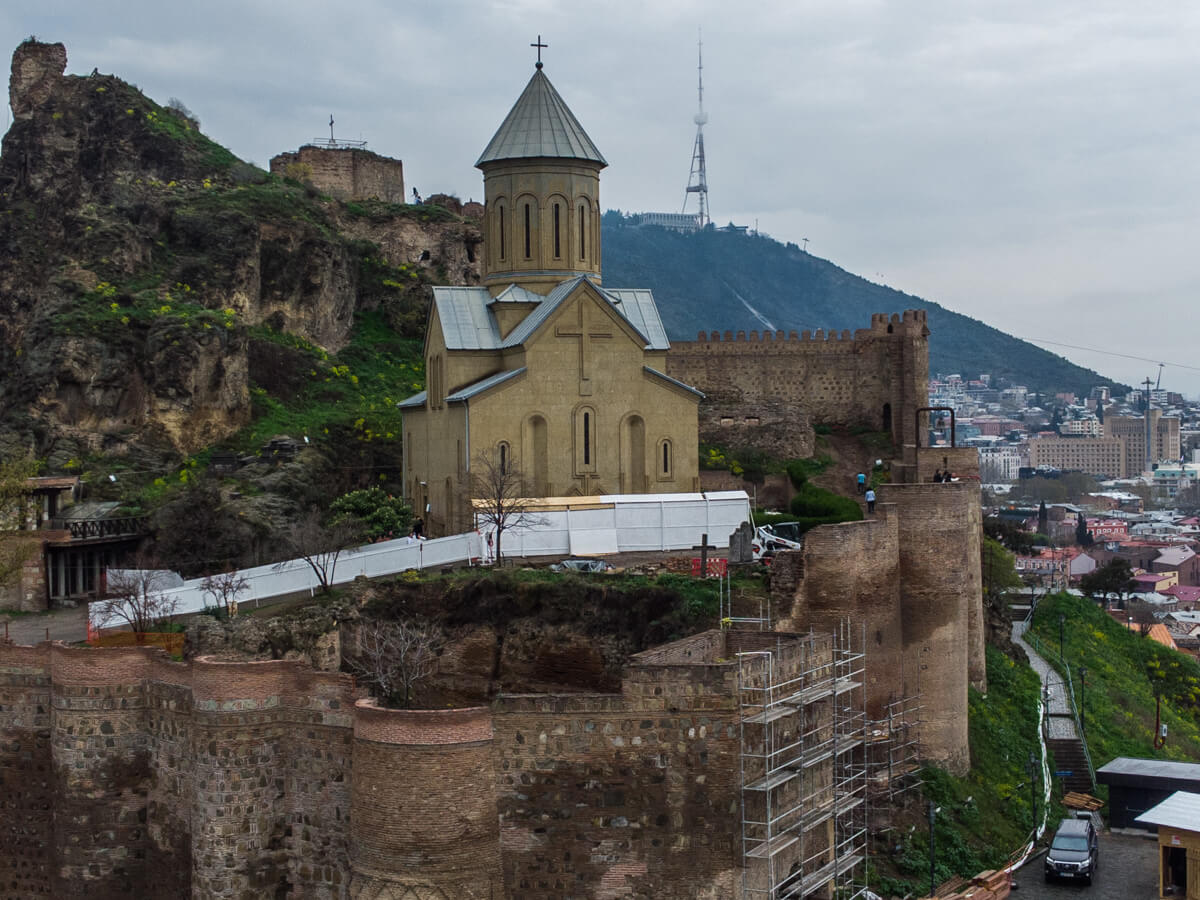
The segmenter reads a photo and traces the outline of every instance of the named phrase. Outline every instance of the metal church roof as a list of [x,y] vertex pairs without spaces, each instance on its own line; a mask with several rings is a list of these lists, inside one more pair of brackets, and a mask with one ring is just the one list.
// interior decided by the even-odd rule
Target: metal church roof
[[[646,350],[669,350],[669,342],[651,292],[643,289],[607,289],[597,286],[585,276],[577,276],[560,283],[545,298],[523,288],[509,288],[494,300],[486,287],[434,287],[434,301],[447,350],[496,350],[518,347],[534,333],[583,281],[589,281],[623,318],[646,342]],[[540,301],[507,337],[502,337],[491,308],[494,304],[506,301]]]
[[459,402],[467,400],[485,391],[510,379],[523,374],[527,371],[526,367],[521,367],[516,369],[504,371],[493,375],[460,389],[447,397],[447,402]]
[[495,161],[526,158],[560,158],[592,161],[606,167],[606,161],[549,80],[539,67],[476,163],[476,167]]

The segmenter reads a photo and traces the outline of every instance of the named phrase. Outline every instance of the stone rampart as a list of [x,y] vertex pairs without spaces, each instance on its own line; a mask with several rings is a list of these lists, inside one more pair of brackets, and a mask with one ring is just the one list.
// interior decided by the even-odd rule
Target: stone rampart
[[802,550],[788,552],[781,568],[782,578],[775,578],[775,563],[772,567],[772,603],[779,617],[778,628],[787,631],[834,631],[847,620],[857,640],[861,628],[866,625],[865,651],[867,674],[867,716],[879,719],[888,703],[901,699],[916,688],[905,669],[900,600],[901,593],[898,516],[892,506],[879,504],[874,519],[820,526],[806,533]]
[[811,453],[811,439],[789,433],[797,428],[807,431],[810,423],[856,426],[891,432],[895,444],[916,444],[919,436],[914,417],[916,408],[926,404],[928,371],[927,329],[924,310],[907,310],[901,315],[874,314],[869,329],[837,331],[701,333],[695,342],[673,342],[667,360],[667,373],[706,392],[701,408],[701,438],[731,444],[721,438],[722,428],[739,427],[734,437],[780,452],[779,441],[792,445],[787,455],[802,456]]
[[272,158],[269,166],[273,175],[294,177],[309,181],[323,192],[343,201],[376,199],[391,203],[405,203],[405,194],[402,161],[359,148],[329,148],[307,145],[294,152],[284,152]]
[[[923,709],[921,732],[922,755],[958,774],[970,767],[967,727],[967,693],[969,673],[982,671],[982,606],[979,547],[979,485],[970,481],[946,484],[886,484],[879,487],[880,507],[893,503],[898,523],[898,571],[902,587],[899,600],[906,672],[914,672],[919,682]],[[972,622],[981,633],[976,641]]]

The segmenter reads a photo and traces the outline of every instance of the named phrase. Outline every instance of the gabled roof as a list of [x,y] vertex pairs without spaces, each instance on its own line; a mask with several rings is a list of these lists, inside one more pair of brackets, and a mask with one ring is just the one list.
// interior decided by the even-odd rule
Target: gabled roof
[[422,391],[402,401],[397,404],[398,408],[403,409],[408,409],[421,408],[425,406],[428,394],[428,391]]
[[648,374],[657,378],[667,383],[687,391],[703,399],[705,395],[701,391],[694,387],[684,383],[648,366],[643,366],[644,371]]
[[1187,546],[1182,545],[1161,549],[1155,562],[1168,565],[1180,565],[1196,555],[1195,551]]
[[477,167],[495,161],[526,158],[559,158],[592,161],[606,167],[605,160],[548,79],[539,67],[476,163]]
[[461,402],[476,396],[493,387],[525,373],[527,367],[522,367],[498,373],[455,391],[446,398],[447,402]]
[[[553,314],[581,283],[587,281],[600,295],[633,329],[644,340],[646,350],[669,350],[669,343],[650,290],[605,290],[581,275],[560,283],[545,297],[512,285],[494,299],[484,287],[434,287],[434,301],[447,350],[498,350],[519,347]],[[495,302],[537,302],[537,306],[506,336],[502,337],[491,308]]]

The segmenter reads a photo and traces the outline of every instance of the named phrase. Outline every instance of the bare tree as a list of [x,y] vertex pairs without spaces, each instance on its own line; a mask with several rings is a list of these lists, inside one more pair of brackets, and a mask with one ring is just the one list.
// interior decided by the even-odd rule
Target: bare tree
[[171,573],[151,567],[145,558],[139,557],[135,562],[142,567],[130,569],[111,569],[107,571],[105,596],[94,604],[95,618],[101,628],[126,625],[138,635],[154,630],[158,624],[172,615],[179,601],[164,594]]
[[249,581],[238,571],[230,570],[223,573],[205,576],[201,584],[201,590],[207,595],[211,597],[215,605],[219,607],[223,606],[229,616],[235,616],[238,610],[237,603],[237,595],[249,588]]
[[478,526],[486,530],[489,526],[494,537],[495,565],[499,566],[502,559],[501,538],[506,531],[518,531],[538,526],[544,522],[543,517],[536,513],[536,505],[529,495],[527,482],[518,462],[510,456],[508,449],[481,452],[474,457],[471,476],[471,493],[474,500],[474,510]]
[[436,669],[438,657],[443,645],[443,633],[435,626],[427,623],[388,621],[364,621],[358,629],[355,652],[345,658],[346,665],[354,674],[367,684],[372,694],[386,705],[407,708],[412,704],[415,685],[430,675]]
[[341,553],[355,544],[356,530],[350,522],[325,525],[317,508],[310,508],[291,530],[286,539],[289,549],[312,568],[324,593],[328,593],[331,589],[338,559]]

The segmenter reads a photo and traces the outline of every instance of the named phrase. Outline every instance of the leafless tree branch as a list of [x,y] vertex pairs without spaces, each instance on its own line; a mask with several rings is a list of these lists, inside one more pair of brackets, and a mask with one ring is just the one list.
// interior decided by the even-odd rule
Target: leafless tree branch
[[484,530],[492,530],[495,538],[495,564],[499,566],[502,559],[501,543],[504,532],[524,530],[544,524],[544,518],[536,512],[537,506],[530,497],[525,475],[517,460],[510,458],[505,459],[496,448],[476,455],[472,464],[471,491],[477,524]]
[[441,630],[432,624],[389,621],[364,621],[357,630],[355,651],[345,656],[345,662],[350,671],[367,684],[373,695],[389,706],[411,707],[416,684],[434,672],[444,642]]

